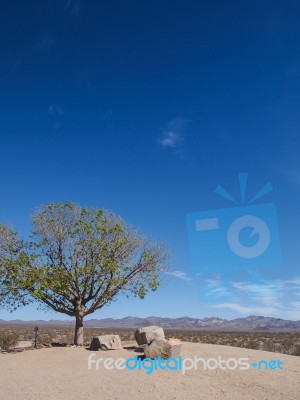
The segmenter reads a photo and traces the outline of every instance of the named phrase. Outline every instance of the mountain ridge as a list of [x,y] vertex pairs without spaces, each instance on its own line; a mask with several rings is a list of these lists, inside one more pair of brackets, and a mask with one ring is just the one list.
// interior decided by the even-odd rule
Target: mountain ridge
[[[280,318],[257,316],[252,315],[247,317],[231,319],[224,319],[217,317],[194,318],[186,316],[176,318],[160,317],[153,316],[149,317],[140,317],[130,316],[118,319],[111,318],[97,319],[90,319],[85,321],[85,327],[96,328],[136,328],[143,326],[158,325],[166,329],[208,330],[231,331],[300,331],[300,321],[285,320]],[[73,321],[61,320],[34,320],[26,321],[18,319],[9,321],[0,319],[0,325],[19,325],[23,326],[27,325],[56,326],[68,326],[73,325]]]

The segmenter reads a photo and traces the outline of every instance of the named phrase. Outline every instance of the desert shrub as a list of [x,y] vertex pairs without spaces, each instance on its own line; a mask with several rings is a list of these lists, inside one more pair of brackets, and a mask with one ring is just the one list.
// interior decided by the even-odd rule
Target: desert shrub
[[255,342],[257,341],[251,340],[247,342],[245,347],[249,349],[253,349],[255,350],[259,349],[259,343]]
[[268,341],[267,339],[263,345],[263,350],[265,351],[272,352],[276,351],[276,346],[274,342],[272,340],[268,339]]
[[61,340],[62,342],[70,345],[74,344],[74,333],[71,329],[67,329],[69,330],[64,331],[64,333],[61,338]]
[[299,356],[300,356],[300,345],[297,345],[293,348],[292,355]]
[[38,336],[39,343],[40,342],[42,343],[40,344],[47,345],[51,345],[52,341],[52,339],[51,335],[47,334],[46,334],[41,337]]
[[15,333],[9,333],[5,331],[0,331],[0,348],[5,351],[15,347],[17,346],[19,340],[19,336]]

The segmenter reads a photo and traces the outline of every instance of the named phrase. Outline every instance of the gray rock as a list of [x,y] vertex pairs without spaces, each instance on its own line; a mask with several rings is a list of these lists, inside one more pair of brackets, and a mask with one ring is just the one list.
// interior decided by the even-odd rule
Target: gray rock
[[90,345],[90,350],[96,351],[100,349],[103,350],[113,350],[122,349],[121,340],[119,335],[102,335],[93,338]]
[[136,346],[135,345],[134,351],[140,353],[144,353],[144,349],[147,345],[145,343],[144,345]]
[[138,345],[149,344],[153,339],[158,338],[163,338],[165,337],[164,332],[162,328],[157,326],[148,326],[150,327],[145,327],[137,329],[135,333],[135,338],[138,344]]
[[180,340],[174,339],[167,340],[163,338],[156,338],[151,341],[144,349],[144,353],[147,358],[151,358],[153,359],[158,357],[159,356],[163,359],[165,360],[171,358],[177,358],[180,354],[181,348],[181,344]]

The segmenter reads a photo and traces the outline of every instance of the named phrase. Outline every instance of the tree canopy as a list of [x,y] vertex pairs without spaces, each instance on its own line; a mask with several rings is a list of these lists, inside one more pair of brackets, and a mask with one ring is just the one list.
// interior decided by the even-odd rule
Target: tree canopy
[[125,223],[122,219],[111,212],[100,209],[89,209],[70,202],[42,206],[32,217],[33,229],[29,240],[23,240],[12,228],[0,224],[0,305],[11,310],[34,301],[53,310],[76,318],[75,336],[74,340],[75,344],[83,344],[83,318],[113,301],[119,293],[123,293],[144,298],[149,291],[157,289],[160,283],[161,274],[167,270],[168,252],[165,245],[144,237],[136,230]]

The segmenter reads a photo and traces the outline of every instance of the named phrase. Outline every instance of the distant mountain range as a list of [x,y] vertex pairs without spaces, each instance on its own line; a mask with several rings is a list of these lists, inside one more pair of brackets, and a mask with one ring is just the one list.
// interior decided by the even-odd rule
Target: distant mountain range
[[[188,317],[172,318],[155,317],[155,316],[143,318],[130,316],[120,319],[107,318],[105,319],[91,319],[85,321],[85,327],[104,328],[135,328],[143,326],[157,325],[164,328],[175,329],[225,331],[274,331],[279,332],[296,331],[300,331],[300,321],[292,321],[269,317],[257,316],[252,316],[230,320],[213,317],[200,319]],[[0,325],[21,325],[54,326],[73,326],[73,321],[68,321],[54,320],[46,321],[42,320],[30,321],[17,320],[7,321],[0,319]]]

